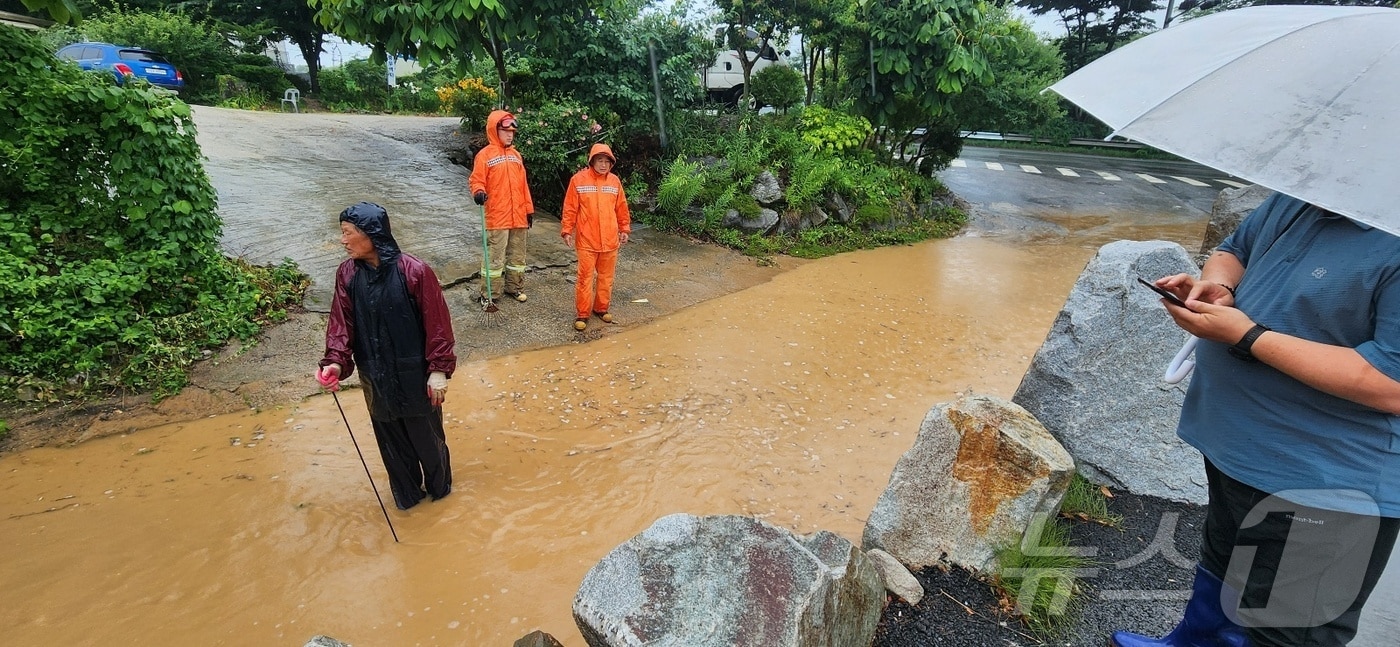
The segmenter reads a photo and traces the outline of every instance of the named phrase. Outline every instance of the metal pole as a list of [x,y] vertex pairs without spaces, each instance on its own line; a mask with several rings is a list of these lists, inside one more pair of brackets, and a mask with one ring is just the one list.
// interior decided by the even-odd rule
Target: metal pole
[[1166,14],[1163,21],[1163,29],[1168,27],[1172,19],[1172,15],[1176,4],[1176,0],[1168,0],[1166,11]]
[[653,42],[649,40],[648,45],[654,92],[656,103],[656,112],[659,128],[659,132],[660,144],[663,151],[668,148],[666,130],[664,120],[664,109],[659,80],[655,50]]
[[398,538],[386,509],[371,475],[368,469],[367,464],[360,449],[340,403],[336,392],[332,391],[333,397],[354,445],[364,468],[387,524],[396,543],[400,543]]

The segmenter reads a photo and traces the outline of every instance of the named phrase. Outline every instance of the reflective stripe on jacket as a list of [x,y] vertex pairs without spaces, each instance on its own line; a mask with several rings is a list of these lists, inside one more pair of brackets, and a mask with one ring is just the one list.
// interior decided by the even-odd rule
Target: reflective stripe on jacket
[[[618,177],[610,172],[603,175],[596,173],[591,166],[579,171],[572,177],[566,192],[561,225],[561,235],[573,234],[576,238],[575,247],[597,252],[609,252],[619,249],[619,233],[630,233],[630,213],[624,191]],[[600,154],[616,159],[606,144],[595,144],[590,152],[589,160]]]
[[488,116],[485,131],[489,144],[477,153],[469,180],[469,189],[472,195],[482,191],[487,193],[488,199],[483,206],[487,230],[515,229],[528,227],[528,214],[534,213],[534,206],[527,183],[526,172],[522,157],[514,145],[508,148],[501,145],[497,130],[497,126],[503,118],[514,116],[508,112],[497,109]]

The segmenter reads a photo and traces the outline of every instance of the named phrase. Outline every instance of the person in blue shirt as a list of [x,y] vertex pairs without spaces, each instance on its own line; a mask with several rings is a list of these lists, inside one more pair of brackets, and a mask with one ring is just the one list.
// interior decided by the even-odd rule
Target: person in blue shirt
[[1172,633],[1160,640],[1117,631],[1111,641],[1119,647],[1346,645],[1355,634],[1361,610],[1385,567],[1400,529],[1400,238],[1277,192],[1258,207],[1204,264],[1199,280],[1185,273],[1161,278],[1155,283],[1186,300],[1186,308],[1163,302],[1178,326],[1200,339],[1196,352],[1196,370],[1187,392],[1177,434],[1204,454],[1209,496],[1200,561],[1184,618]]

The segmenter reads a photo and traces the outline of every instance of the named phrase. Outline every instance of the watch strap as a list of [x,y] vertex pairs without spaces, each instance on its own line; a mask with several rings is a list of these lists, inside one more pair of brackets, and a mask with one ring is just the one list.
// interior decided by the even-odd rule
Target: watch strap
[[1255,324],[1238,342],[1229,348],[1230,354],[1240,359],[1251,361],[1257,361],[1252,352],[1252,347],[1257,340],[1262,334],[1272,330],[1261,324]]

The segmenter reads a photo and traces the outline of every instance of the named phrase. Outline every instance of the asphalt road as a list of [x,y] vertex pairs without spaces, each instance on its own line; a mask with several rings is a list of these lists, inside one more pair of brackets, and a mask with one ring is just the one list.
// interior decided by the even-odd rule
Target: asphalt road
[[[938,174],[943,183],[974,206],[971,226],[973,230],[1018,232],[1027,239],[1076,237],[1097,244],[1122,239],[1145,239],[1133,233],[1175,238],[1191,251],[1197,250],[1187,243],[1198,243],[1215,198],[1221,189],[1243,184],[1242,180],[1194,163],[968,146],[952,166]],[[1400,630],[1400,548],[1395,549],[1386,572],[1363,610],[1359,633],[1351,643],[1352,647],[1388,647],[1396,644]],[[1100,235],[1085,236],[1086,228],[1097,228]]]

